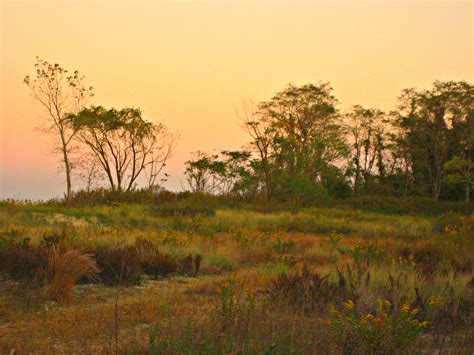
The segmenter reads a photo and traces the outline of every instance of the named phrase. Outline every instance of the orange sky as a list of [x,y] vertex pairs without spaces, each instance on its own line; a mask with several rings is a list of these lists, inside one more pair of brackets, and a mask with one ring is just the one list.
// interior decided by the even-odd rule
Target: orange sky
[[79,70],[95,89],[94,104],[119,107],[130,106],[143,108],[146,119],[163,119],[172,130],[180,133],[181,139],[168,170],[172,177],[167,188],[181,189],[183,164],[191,152],[197,149],[237,149],[248,140],[239,127],[236,111],[246,99],[265,100],[288,83],[300,84],[319,81],[330,81],[343,108],[356,104],[392,109],[401,90],[411,86],[426,87],[436,79],[474,81],[474,2],[449,0],[345,1],[205,1],[11,1],[1,0],[1,6],[0,197],[43,198],[63,194],[64,178],[57,170],[56,158],[50,155],[50,140],[34,129],[40,121],[40,109],[34,103],[22,81],[25,75],[32,74],[35,56],[59,63],[69,70]]

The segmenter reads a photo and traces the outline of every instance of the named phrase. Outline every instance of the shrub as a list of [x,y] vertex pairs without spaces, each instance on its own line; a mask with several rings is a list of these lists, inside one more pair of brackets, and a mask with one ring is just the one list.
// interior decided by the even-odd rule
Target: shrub
[[290,274],[282,273],[277,277],[267,289],[266,293],[270,300],[278,303],[282,302],[304,312],[309,313],[316,311],[323,311],[326,305],[332,302],[345,299],[350,296],[357,298],[352,292],[346,289],[345,284],[334,284],[329,281],[328,276],[322,277],[317,273],[311,272],[304,266],[302,271]]
[[178,268],[178,264],[176,260],[173,256],[166,254],[160,252],[157,245],[151,241],[144,238],[140,238],[136,240],[134,247],[136,248],[140,260],[140,264],[142,269],[145,274],[152,276],[165,276],[171,273],[176,272]]
[[37,284],[43,284],[48,262],[48,250],[41,246],[35,246],[12,244],[0,249],[0,269],[13,279],[18,280],[25,280]]
[[344,303],[344,311],[339,311],[333,307],[330,308],[331,317],[330,325],[337,340],[338,345],[344,353],[359,353],[382,354],[396,353],[405,349],[412,345],[423,329],[428,325],[428,321],[421,321],[416,318],[419,309],[413,309],[407,304],[403,305],[400,309],[394,309],[389,301],[383,301],[379,300],[377,308],[373,311],[365,312],[358,312],[352,300],[350,300]]
[[105,285],[116,286],[128,286],[138,284],[143,270],[141,264],[140,256],[137,250],[134,246],[125,246],[123,247],[101,248],[97,249],[95,254],[97,262],[101,270],[99,275],[101,280]]
[[202,257],[200,254],[196,254],[193,258],[192,254],[189,254],[187,257],[183,258],[180,262],[179,269],[181,273],[186,274],[190,276],[196,276],[200,269],[200,266],[202,261]]
[[83,254],[77,250],[70,250],[60,254],[57,247],[53,246],[50,250],[48,261],[47,274],[47,278],[48,282],[47,287],[47,293],[50,298],[59,302],[68,301],[71,297],[74,286],[81,277],[93,277],[100,271],[97,266],[95,261],[88,255]]

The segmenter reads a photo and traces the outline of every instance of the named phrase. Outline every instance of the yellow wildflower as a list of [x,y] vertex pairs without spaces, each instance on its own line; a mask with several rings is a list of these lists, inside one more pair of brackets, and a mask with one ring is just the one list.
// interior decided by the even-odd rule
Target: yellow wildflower
[[425,328],[431,323],[427,321],[424,321],[419,324],[421,326],[419,327]]
[[350,301],[344,302],[344,306],[348,311],[349,309],[349,311],[354,309],[354,304],[352,300],[348,300]]
[[431,297],[431,298],[429,302],[429,305],[437,305],[441,304],[441,299],[439,297],[435,296]]
[[406,303],[402,305],[401,310],[401,311],[406,312],[408,312],[410,309],[410,305],[407,303]]

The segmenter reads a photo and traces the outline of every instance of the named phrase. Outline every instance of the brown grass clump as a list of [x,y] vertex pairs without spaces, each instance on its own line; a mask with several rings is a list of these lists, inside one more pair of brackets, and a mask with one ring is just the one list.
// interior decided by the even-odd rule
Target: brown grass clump
[[95,261],[88,255],[83,254],[77,250],[69,250],[64,253],[60,253],[57,247],[53,246],[50,251],[48,260],[47,275],[48,282],[47,287],[47,293],[50,298],[59,302],[69,301],[71,297],[73,289],[78,280],[83,277],[93,277],[100,271]]

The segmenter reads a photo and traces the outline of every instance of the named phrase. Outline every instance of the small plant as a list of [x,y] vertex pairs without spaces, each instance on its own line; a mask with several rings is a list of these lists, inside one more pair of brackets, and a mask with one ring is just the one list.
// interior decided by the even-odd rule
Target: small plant
[[336,262],[338,257],[338,253],[340,252],[339,248],[339,244],[342,239],[342,236],[334,232],[333,232],[329,234],[329,238],[331,254],[330,259],[334,262]]
[[411,308],[409,304],[405,304],[399,309],[394,309],[389,301],[381,301],[379,298],[377,307],[374,311],[366,312],[358,312],[353,301],[351,300],[344,302],[344,310],[340,311],[333,307],[330,308],[331,319],[330,320],[330,326],[343,352],[358,353],[372,353],[376,354],[389,353],[394,353],[406,349],[414,343],[424,328],[428,326],[429,322],[417,319],[417,315],[419,311],[417,308]]
[[220,312],[222,319],[222,328],[224,331],[229,329],[235,322],[239,318],[245,318],[246,325],[249,325],[255,308],[255,294],[251,288],[245,285],[244,280],[233,277],[229,279],[222,285],[216,289],[220,300]]
[[275,252],[282,253],[289,252],[295,249],[296,245],[295,241],[294,241],[290,239],[285,239],[278,236],[274,242],[271,245],[272,250],[277,251]]
[[383,260],[385,256],[385,253],[381,247],[374,243],[368,243],[366,244],[361,244],[354,247],[352,251],[355,263],[360,264],[369,265],[376,262]]

